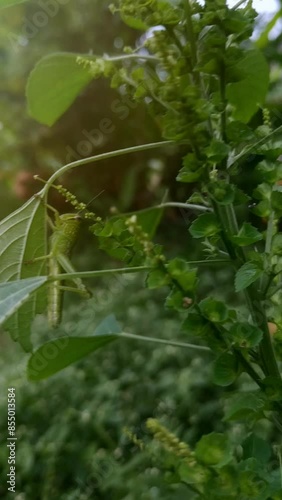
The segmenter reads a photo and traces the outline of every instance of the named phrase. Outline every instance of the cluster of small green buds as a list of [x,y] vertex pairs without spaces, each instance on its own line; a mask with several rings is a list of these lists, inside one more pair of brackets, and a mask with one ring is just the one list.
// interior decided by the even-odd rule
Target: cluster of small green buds
[[131,217],[127,219],[125,223],[127,227],[129,232],[136,237],[142,246],[145,254],[147,256],[151,256],[152,252],[154,248],[154,243],[150,241],[149,236],[137,222],[137,217],[136,215],[132,215]]
[[269,109],[265,108],[262,109],[263,117],[263,124],[269,127],[270,129],[272,125],[271,120],[270,113]]
[[60,185],[55,186],[54,184],[54,187],[65,199],[68,202],[77,210],[84,210],[86,207],[87,206],[83,203],[78,202],[76,196],[61,185]]
[[87,220],[91,220],[96,222],[100,222],[102,221],[101,217],[95,216],[97,215],[93,212],[87,210],[87,206],[88,205],[83,202],[79,202],[74,194],[69,191],[61,185],[57,185],[56,187],[54,184],[54,187],[65,199],[68,202],[79,212],[84,212],[83,214],[83,218]]
[[153,435],[155,439],[165,447],[169,451],[175,455],[179,457],[186,458],[193,458],[193,454],[190,449],[188,445],[177,438],[173,433],[169,432],[167,428],[162,425],[157,419],[151,418],[147,420],[146,425],[148,429]]
[[92,78],[97,78],[101,76],[109,77],[116,70],[111,62],[111,61],[106,58],[97,57],[95,58],[90,58],[79,56],[77,56],[76,60],[77,64],[81,66],[85,69],[89,70],[89,73],[94,77]]
[[132,443],[139,447],[140,450],[143,450],[145,446],[145,444],[142,440],[137,437],[137,435],[130,431],[131,430],[125,427],[123,430],[123,432],[129,439]]
[[218,170],[215,168],[214,168],[210,171],[209,176],[211,181],[216,181],[218,178]]

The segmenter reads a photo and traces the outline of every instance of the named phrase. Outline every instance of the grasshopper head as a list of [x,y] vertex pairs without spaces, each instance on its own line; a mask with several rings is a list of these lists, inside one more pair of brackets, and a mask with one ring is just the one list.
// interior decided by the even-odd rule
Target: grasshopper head
[[62,223],[67,223],[73,221],[80,221],[82,220],[82,216],[76,213],[67,213],[59,215],[59,218]]

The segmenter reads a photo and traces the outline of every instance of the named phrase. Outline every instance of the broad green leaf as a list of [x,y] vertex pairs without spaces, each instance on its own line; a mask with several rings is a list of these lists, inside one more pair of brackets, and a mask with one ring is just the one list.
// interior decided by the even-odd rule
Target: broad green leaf
[[213,332],[211,326],[207,320],[197,312],[196,313],[194,308],[189,313],[187,317],[184,321],[181,328],[182,331],[189,334],[190,335],[197,335],[205,338],[208,334],[212,337]]
[[128,16],[121,14],[121,18],[124,23],[131,28],[142,31],[146,31],[149,27],[141,20],[134,17]]
[[209,237],[214,235],[220,232],[220,227],[218,223],[217,219],[215,215],[211,213],[207,213],[199,216],[192,224],[189,229],[190,234],[195,238],[200,238]]
[[257,346],[260,342],[263,336],[263,332],[259,328],[248,323],[242,323],[238,322],[233,324],[229,332],[232,342],[236,347],[243,348],[252,348]]
[[221,205],[226,205],[230,204],[234,202],[236,192],[236,188],[232,184],[228,184],[224,181],[219,180],[215,182],[213,182],[208,184],[207,188],[210,195],[215,201]]
[[240,229],[237,235],[236,235],[232,237],[232,241],[238,245],[239,246],[247,246],[255,243],[259,241],[263,238],[262,234],[253,226],[249,223],[244,222]]
[[9,7],[14,5],[26,2],[28,0],[0,0],[0,9],[3,8]]
[[170,281],[169,275],[167,273],[160,269],[154,269],[148,273],[146,280],[146,285],[149,289],[153,289],[162,287],[168,285],[169,285]]
[[75,99],[94,77],[86,66],[77,63],[78,54],[68,53],[56,53],[47,56],[39,61],[31,73],[28,81],[27,90],[27,98],[29,111],[30,115],[41,123],[47,125],[52,126],[64,112],[68,109]]
[[227,138],[232,142],[237,143],[249,142],[254,140],[254,133],[252,129],[247,125],[242,122],[234,120],[234,121],[228,123],[226,129]]
[[[210,471],[206,467],[197,463],[193,464],[192,468],[189,461],[181,460],[177,471],[182,482],[190,484],[203,484],[209,479]],[[180,480],[177,478],[177,483]]]
[[40,277],[30,278],[14,281],[6,283],[0,283],[0,326],[10,317],[30,298],[31,294],[44,284],[47,280],[47,277],[41,276]]
[[282,256],[282,233],[276,233],[278,234],[274,235],[272,242],[272,251],[274,255],[277,255]]
[[228,310],[224,303],[211,297],[207,297],[207,298],[202,300],[199,304],[199,307],[203,315],[210,321],[214,323],[221,323],[227,320],[228,318]]
[[271,197],[271,204],[273,211],[274,209],[276,213],[279,218],[282,216],[282,191],[281,186],[276,186],[273,189]]
[[200,178],[204,172],[204,168],[200,168],[196,171],[195,172],[189,171],[185,168],[181,168],[179,172],[176,178],[176,179],[178,182],[187,183],[193,183],[200,179]]
[[165,307],[170,309],[174,309],[178,311],[183,311],[186,307],[185,308],[184,296],[182,292],[178,288],[174,287],[169,294],[166,299],[165,303]]
[[253,49],[246,52],[245,58],[237,64],[238,73],[243,75],[243,79],[238,82],[233,82],[227,85],[226,94],[228,100],[234,107],[234,118],[243,122],[247,123],[258,109],[264,102],[265,97],[268,90],[269,80],[269,70],[268,65],[262,53],[257,49]]
[[[46,275],[46,263],[44,260],[28,264],[26,263],[35,258],[46,255],[46,229],[45,225],[46,219],[46,208],[42,201],[39,197],[33,197],[24,205],[0,222],[0,282],[4,283],[32,277]],[[30,351],[32,347],[30,341],[30,328],[35,314],[43,312],[46,305],[46,290],[44,289],[30,297],[18,311],[5,323],[4,328],[10,332],[13,339],[19,342],[25,350]]]
[[251,416],[258,415],[259,412],[262,412],[265,406],[265,400],[262,396],[262,394],[259,390],[258,392],[248,392],[237,394],[228,401],[226,410],[224,420],[234,420],[239,419],[244,420],[247,416]]
[[194,182],[200,178],[204,171],[204,169],[196,156],[194,153],[189,153],[184,157],[182,162],[183,166],[179,172],[176,178],[177,181],[182,182]]
[[117,339],[119,334],[103,334],[89,337],[62,337],[48,342],[39,347],[31,356],[28,362],[27,373],[29,380],[34,381],[42,380],[51,376],[100,348]]
[[195,450],[195,456],[197,460],[204,464],[208,466],[222,467],[231,461],[233,457],[232,447],[228,437],[229,436],[219,433],[214,432],[207,435],[204,435],[197,444]]
[[259,184],[253,192],[254,199],[255,198],[261,200],[271,200],[272,188],[270,185],[264,182],[264,183]]
[[272,401],[282,401],[282,383],[280,378],[278,377],[269,376],[262,380],[262,382],[264,387],[264,391],[268,399]]
[[204,151],[208,159],[211,164],[218,163],[219,163],[224,160],[228,156],[230,148],[226,143],[217,139],[212,139],[211,143],[210,144]]
[[194,291],[197,283],[197,270],[190,267],[190,264],[183,259],[179,258],[171,259],[166,266],[170,276],[179,284],[184,291],[190,291],[188,292]]
[[235,356],[230,353],[224,353],[215,360],[213,368],[213,382],[218,385],[223,387],[231,385],[237,378],[239,373],[239,367],[238,362]]
[[259,436],[258,436],[253,433],[251,433],[244,441],[242,444],[243,452],[243,459],[254,458],[260,462],[267,463],[272,453],[271,447],[270,443],[264,440]]
[[270,183],[268,184],[273,185],[277,183],[282,177],[282,165],[280,161],[273,161],[265,159],[259,163],[258,164],[255,169],[255,170],[258,174],[259,178],[260,181]]
[[235,288],[236,292],[243,290],[249,286],[257,280],[263,273],[263,271],[261,267],[255,262],[246,262],[237,272],[235,278]]

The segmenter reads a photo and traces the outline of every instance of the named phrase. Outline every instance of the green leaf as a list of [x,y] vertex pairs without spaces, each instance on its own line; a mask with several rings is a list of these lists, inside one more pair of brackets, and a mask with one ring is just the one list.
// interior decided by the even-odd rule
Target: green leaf
[[182,482],[190,484],[204,484],[208,480],[210,473],[208,469],[204,466],[197,463],[193,464],[193,467],[191,467],[190,463],[185,461],[186,460],[181,460],[178,467],[177,471],[179,475],[178,482],[180,477]]
[[189,229],[190,234],[195,238],[200,238],[209,237],[214,235],[220,232],[221,230],[215,215],[211,213],[207,213],[199,216],[191,225]]
[[181,168],[176,178],[176,179],[178,182],[187,183],[191,183],[195,182],[200,179],[204,171],[204,169],[202,168],[200,168],[196,171],[190,171],[183,167],[184,168]]
[[198,180],[201,176],[204,171],[204,170],[201,166],[201,164],[198,159],[194,153],[189,153],[184,157],[182,162],[183,166],[183,167],[179,172],[176,178],[177,181],[182,182],[194,182]]
[[[43,260],[29,264],[25,263],[35,258],[47,255],[46,227],[46,208],[40,197],[33,197],[27,203],[4,219],[0,223],[0,282],[4,283],[47,274],[46,269],[46,262]],[[30,351],[32,347],[30,340],[30,328],[35,314],[44,312],[46,305],[46,298],[47,292],[45,288],[41,290],[37,293],[32,295],[24,304],[5,324],[5,329],[10,332],[13,340],[18,341],[26,351]]]
[[180,258],[176,258],[171,260],[170,260],[166,267],[170,275],[181,287],[185,291],[189,292],[194,291],[197,283],[197,269],[191,269],[190,264],[184,260]]
[[227,157],[229,153],[229,146],[222,141],[213,138],[209,146],[204,151],[207,157],[211,163],[219,163]]
[[185,309],[184,296],[182,292],[178,289],[177,288],[173,288],[170,293],[167,297],[165,303],[165,307],[167,308],[174,309],[178,311],[182,311]]
[[193,300],[189,293],[188,294],[183,291],[179,290],[179,288],[175,286],[174,288],[173,286],[171,291],[167,297],[165,303],[165,307],[177,310],[178,311],[182,311],[186,310],[191,307],[192,303],[193,305]]
[[263,273],[263,269],[260,267],[258,263],[254,262],[246,262],[237,272],[235,278],[235,288],[236,292],[243,290],[249,286],[257,280]]
[[274,161],[266,160],[266,159],[258,163],[258,164],[255,169],[256,172],[258,172],[260,180],[264,182],[266,182],[273,185],[282,178],[282,165],[280,161]]
[[142,31],[146,31],[149,27],[140,19],[130,16],[125,16],[122,12],[121,14],[121,18],[124,23],[131,28]]
[[26,2],[28,0],[0,0],[0,9],[3,8],[9,7],[14,5]]
[[28,362],[27,373],[29,380],[34,381],[38,381],[47,378],[79,360],[91,353],[113,341],[118,338],[118,334],[110,335],[103,334],[101,335],[95,335],[91,337],[63,337],[47,342],[38,348],[31,356]]
[[207,298],[202,300],[199,304],[200,309],[203,315],[210,321],[214,323],[221,323],[227,320],[228,318],[228,310],[224,303],[211,297],[207,297]]
[[253,433],[246,438],[242,444],[243,452],[243,459],[254,458],[263,464],[267,463],[271,456],[272,452],[271,447],[269,443]]
[[29,278],[10,282],[6,283],[0,283],[0,326],[21,307],[23,303],[27,301],[33,293],[47,281],[47,277],[41,276],[42,277]]
[[27,85],[27,98],[29,111],[30,115],[41,123],[49,126],[53,125],[64,112],[68,109],[75,99],[93,78],[90,70],[86,67],[77,63],[78,54],[66,53],[56,53],[47,56],[39,61],[31,73]]
[[282,191],[281,186],[275,186],[273,189],[271,197],[271,204],[272,208],[276,213],[278,217],[281,217],[282,215]]
[[260,183],[256,188],[253,193],[254,198],[261,200],[271,200],[272,188],[269,184],[265,183]]
[[237,235],[236,235],[232,237],[232,241],[239,246],[247,246],[255,243],[259,241],[263,238],[262,234],[253,226],[249,223],[245,222],[240,229]]
[[169,285],[170,281],[169,275],[165,272],[160,269],[154,269],[148,273],[146,280],[146,286],[150,289],[159,288],[164,286]]
[[270,401],[282,401],[282,383],[280,378],[278,377],[269,376],[264,379],[263,380],[264,391],[267,397]]
[[238,143],[248,142],[254,140],[254,133],[250,127],[242,122],[234,120],[234,121],[228,123],[226,131],[227,137],[231,142]]
[[248,416],[253,416],[257,415],[263,411],[265,406],[265,401],[262,396],[260,391],[256,392],[248,392],[237,394],[231,398],[228,402],[225,414],[224,420],[234,420],[238,419],[243,420]]
[[268,218],[271,212],[271,205],[269,200],[261,200],[256,206],[251,209],[251,212],[261,218]]
[[229,332],[230,334],[232,343],[236,346],[240,348],[251,348],[255,347],[259,344],[262,339],[264,333],[259,328],[248,323],[235,323],[231,328]]
[[196,313],[194,309],[189,312],[189,313],[187,317],[184,321],[181,328],[182,331],[189,334],[190,335],[197,335],[205,338],[208,334],[212,335],[213,333],[211,326],[208,321],[204,318],[197,312]]
[[221,205],[227,205],[233,203],[235,198],[236,188],[232,184],[228,184],[224,181],[218,180],[217,182],[213,182],[209,184],[208,184],[207,188],[210,195],[215,201]]
[[276,255],[282,256],[282,233],[276,233],[278,234],[274,235],[272,242],[272,252],[275,256]]
[[197,460],[204,464],[208,466],[222,467],[231,461],[233,457],[232,448],[231,444],[228,437],[229,436],[219,433],[214,432],[207,435],[204,435],[197,444],[195,450],[195,456]]
[[228,386],[232,384],[237,378],[239,374],[239,366],[238,362],[236,358],[233,354],[229,353],[224,353],[215,360],[213,368],[214,368],[213,373],[213,382],[220,386]]
[[233,82],[227,85],[226,94],[228,100],[234,107],[234,118],[243,122],[247,123],[263,103],[268,90],[269,80],[269,70],[268,65],[262,53],[258,49],[253,49],[245,52],[245,58],[237,63],[237,68],[238,73],[243,75],[243,79],[238,82]]

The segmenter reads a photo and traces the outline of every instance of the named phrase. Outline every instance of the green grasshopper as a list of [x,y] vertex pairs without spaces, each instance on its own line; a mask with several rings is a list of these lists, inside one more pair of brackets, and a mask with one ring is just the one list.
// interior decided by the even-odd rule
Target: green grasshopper
[[[75,273],[75,269],[70,260],[73,249],[77,241],[82,220],[82,216],[77,213],[67,213],[60,215],[57,210],[49,205],[46,206],[55,213],[55,218],[54,222],[48,217],[49,224],[53,232],[50,238],[50,250],[48,254],[26,263],[31,263],[37,260],[48,259],[48,270],[50,278],[56,278],[56,276],[64,272],[69,273]],[[88,299],[92,296],[91,292],[87,289],[80,278],[71,278],[76,287],[65,286],[61,280],[52,279],[49,284],[48,295],[48,322],[51,328],[55,328],[60,324],[62,316],[63,301],[64,291],[70,291],[80,293],[83,297]],[[76,208],[84,211],[87,205],[78,203],[76,197],[60,186],[53,186]],[[88,203],[91,203],[98,195]]]
[[[55,223],[52,228],[54,232],[50,238],[50,252],[48,256],[49,260],[49,277],[55,277],[63,272],[70,273],[76,272],[70,260],[73,249],[77,241],[82,218],[78,214],[70,213],[61,215],[56,214]],[[48,322],[50,326],[54,328],[58,326],[61,321],[63,304],[63,291],[74,291],[79,293],[85,298],[90,298],[91,294],[84,285],[80,277],[74,280],[76,287],[67,287],[61,284],[60,280],[54,280],[49,284],[48,299]]]

